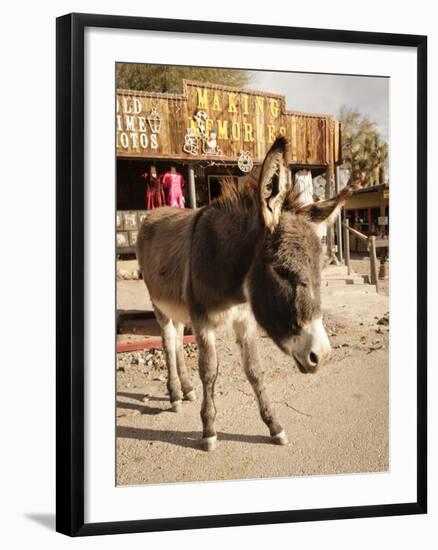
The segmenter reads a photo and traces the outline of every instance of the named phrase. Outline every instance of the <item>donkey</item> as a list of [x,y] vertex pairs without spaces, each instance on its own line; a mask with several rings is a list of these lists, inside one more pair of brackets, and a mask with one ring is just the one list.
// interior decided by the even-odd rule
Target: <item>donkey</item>
[[172,410],[179,411],[183,399],[195,400],[195,393],[184,363],[183,340],[184,325],[191,323],[199,349],[199,372],[203,387],[201,414],[203,426],[203,449],[210,451],[216,447],[214,388],[218,372],[218,362],[215,344],[215,329],[226,322],[231,324],[241,351],[244,369],[257,398],[261,416],[269,430],[272,442],[282,445],[288,444],[287,436],[268,399],[257,349],[257,325],[261,326],[275,343],[297,366],[302,373],[314,373],[326,359],[331,349],[322,321],[320,291],[322,254],[317,229],[318,224],[333,220],[350,192],[345,190],[332,199],[302,207],[289,187],[285,162],[287,142],[283,137],[278,137],[266,155],[258,179],[241,190],[225,185],[225,193],[210,204],[197,210],[183,210],[166,207],[150,211],[140,229],[137,242],[137,258],[161,329],[168,371],[167,384]]

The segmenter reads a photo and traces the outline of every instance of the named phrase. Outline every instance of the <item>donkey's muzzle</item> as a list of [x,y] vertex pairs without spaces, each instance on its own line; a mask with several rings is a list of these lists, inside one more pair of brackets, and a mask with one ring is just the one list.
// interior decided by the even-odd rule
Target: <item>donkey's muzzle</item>
[[321,319],[314,320],[305,327],[297,341],[293,354],[295,360],[299,369],[303,373],[313,373],[317,371],[326,360],[330,354],[331,348],[328,338]]
[[324,355],[322,358],[315,353],[310,351],[309,357],[305,360],[298,358],[296,354],[293,355],[294,358],[299,370],[304,374],[311,373],[315,373],[318,369],[325,361],[328,355],[328,354]]

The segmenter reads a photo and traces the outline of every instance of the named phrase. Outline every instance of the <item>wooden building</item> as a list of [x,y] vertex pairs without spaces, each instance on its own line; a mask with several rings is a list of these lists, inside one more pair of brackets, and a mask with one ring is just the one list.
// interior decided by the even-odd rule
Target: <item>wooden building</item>
[[[349,226],[359,231],[367,236],[376,236],[381,240],[388,239],[389,235],[389,187],[386,183],[375,186],[354,190],[352,196],[346,201],[344,213],[345,218],[349,220]],[[366,244],[352,234],[350,238],[350,247],[351,251],[362,252],[366,251]],[[380,246],[384,246],[381,241]]]
[[[290,145],[288,162],[290,178],[300,169],[310,169],[313,177],[323,174],[332,183],[336,175],[335,166],[341,162],[341,125],[332,115],[305,113],[287,110],[284,96],[268,93],[184,80],[182,94],[174,94],[118,90],[116,120],[117,178],[118,240],[120,247],[131,246],[135,242],[137,225],[146,207],[145,194],[145,180],[141,177],[153,164],[160,175],[172,167],[184,177],[186,184],[184,190],[186,206],[195,207],[204,205],[221,193],[220,176],[234,177],[236,185],[254,165],[260,164],[278,134],[286,135]],[[334,187],[326,192],[332,195]]]

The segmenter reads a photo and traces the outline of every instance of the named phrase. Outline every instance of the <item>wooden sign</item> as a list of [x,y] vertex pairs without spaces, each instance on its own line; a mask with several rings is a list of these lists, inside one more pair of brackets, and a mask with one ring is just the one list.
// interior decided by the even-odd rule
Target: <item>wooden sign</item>
[[285,135],[290,143],[289,162],[306,165],[331,165],[340,160],[340,125],[332,116],[309,114],[287,111],[284,96],[189,81],[185,81],[183,94],[172,94],[118,90],[116,119],[117,139],[117,153],[118,157],[185,159],[189,160],[212,159],[236,162],[242,152],[247,154],[256,162],[261,162],[270,146],[278,135]]

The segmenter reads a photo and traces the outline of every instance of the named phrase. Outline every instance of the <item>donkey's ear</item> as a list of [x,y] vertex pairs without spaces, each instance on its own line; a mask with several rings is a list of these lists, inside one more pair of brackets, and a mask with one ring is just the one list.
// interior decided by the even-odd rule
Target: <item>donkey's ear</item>
[[264,160],[261,171],[259,181],[259,192],[262,214],[266,227],[273,231],[279,222],[281,212],[288,188],[287,173],[287,169],[285,165],[285,156],[287,143],[285,137],[278,137],[268,152]]
[[295,213],[299,214],[303,214],[309,217],[312,222],[319,224],[324,222],[329,225],[333,223],[338,215],[346,200],[352,193],[350,188],[346,187],[340,191],[336,197],[327,200],[309,204],[309,205],[302,207]]

